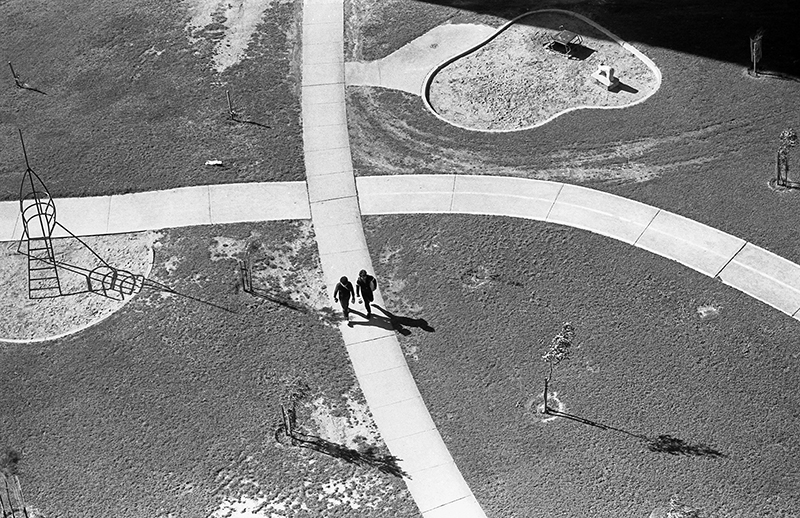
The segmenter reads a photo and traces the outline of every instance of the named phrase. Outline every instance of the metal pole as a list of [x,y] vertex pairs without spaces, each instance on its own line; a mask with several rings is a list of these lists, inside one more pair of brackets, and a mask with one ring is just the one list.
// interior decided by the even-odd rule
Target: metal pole
[[14,70],[11,62],[9,61],[8,60],[8,64],[10,68],[12,75],[15,81],[15,83],[17,87],[21,87],[21,85],[19,79]]
[[228,90],[226,90],[226,94],[228,105],[229,111],[229,115],[232,120],[235,119],[235,113],[233,109],[230,95]]
[[24,142],[22,135],[21,129],[18,128],[19,135],[22,147],[24,157],[26,164],[26,170],[30,171],[30,168],[28,159]]

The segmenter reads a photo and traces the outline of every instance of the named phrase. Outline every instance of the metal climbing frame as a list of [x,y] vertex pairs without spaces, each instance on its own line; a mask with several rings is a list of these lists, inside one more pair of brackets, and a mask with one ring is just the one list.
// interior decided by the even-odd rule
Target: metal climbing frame
[[20,188],[20,210],[23,226],[23,234],[17,251],[28,256],[28,289],[30,298],[49,298],[63,295],[52,243],[52,235],[56,225],[56,207],[48,191],[39,177],[30,167],[20,131],[20,136],[25,157],[26,169]]

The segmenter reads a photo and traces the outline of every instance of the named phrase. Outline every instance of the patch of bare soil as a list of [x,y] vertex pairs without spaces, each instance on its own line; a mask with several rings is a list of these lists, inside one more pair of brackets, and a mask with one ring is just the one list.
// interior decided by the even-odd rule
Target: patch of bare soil
[[[118,310],[132,298],[116,299],[88,291],[88,282],[86,276],[66,268],[57,268],[63,296],[52,298],[30,299],[28,288],[28,261],[25,255],[17,253],[18,242],[4,243],[0,250],[0,341],[25,341],[44,340],[71,333],[99,322]],[[153,247],[160,235],[153,232],[85,237],[80,240],[73,238],[53,239],[53,246],[57,262],[76,266],[90,271],[101,264],[98,256],[112,267],[138,275],[148,275],[153,263]]]
[[[637,102],[652,94],[659,86],[657,76],[644,62],[594,27],[577,18],[562,14],[536,13],[521,19],[484,46],[446,66],[435,75],[430,87],[429,100],[436,112],[449,121],[468,128],[486,130],[510,130],[528,128],[542,123],[568,110],[578,108],[621,108]],[[562,52],[546,49],[553,37],[562,27],[581,36],[582,44],[571,46],[571,58]],[[591,77],[601,63],[613,67],[622,84],[610,91]]]
[[238,63],[244,58],[251,39],[266,10],[270,8],[274,0],[187,0],[192,17],[186,26],[190,42],[195,43],[206,38],[214,42],[213,69],[219,73]]

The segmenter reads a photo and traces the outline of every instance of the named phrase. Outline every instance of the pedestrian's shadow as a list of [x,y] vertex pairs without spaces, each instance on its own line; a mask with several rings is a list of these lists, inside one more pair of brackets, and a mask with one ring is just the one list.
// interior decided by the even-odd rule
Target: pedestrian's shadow
[[350,321],[347,325],[351,327],[358,326],[371,326],[397,332],[404,336],[412,334],[410,328],[418,328],[427,332],[435,332],[434,328],[429,325],[426,320],[419,318],[413,318],[398,316],[378,305],[372,304],[373,307],[381,311],[386,316],[381,316],[374,314],[368,319],[366,314],[351,309],[350,312],[358,315],[365,319],[365,321]]

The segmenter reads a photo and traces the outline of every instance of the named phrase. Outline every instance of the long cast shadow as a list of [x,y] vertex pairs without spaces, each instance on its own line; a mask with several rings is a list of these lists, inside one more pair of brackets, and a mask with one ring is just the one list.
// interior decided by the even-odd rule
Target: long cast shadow
[[618,432],[635,438],[643,442],[648,450],[657,453],[666,453],[672,455],[681,455],[716,458],[725,456],[721,452],[707,445],[701,443],[697,444],[691,444],[679,438],[674,437],[668,434],[663,434],[656,437],[650,437],[643,434],[636,433],[608,425],[571,414],[552,409],[548,409],[545,414],[560,417],[605,430]]
[[[764,28],[763,59],[759,66],[777,73],[800,76],[800,41],[797,37],[796,23],[800,17],[800,3],[795,0],[776,0],[759,2],[747,0],[609,0],[602,2],[582,2],[580,11],[626,41],[675,50],[679,52],[742,65],[746,67],[750,64],[749,39],[759,28]],[[533,0],[415,0],[420,2],[500,17],[509,20],[523,13],[553,6],[545,2]],[[537,26],[536,17],[519,21],[523,24]],[[569,5],[561,8],[571,10]]]
[[350,312],[358,315],[366,320],[362,322],[358,321],[352,321],[347,324],[351,327],[358,326],[371,326],[397,332],[404,336],[408,336],[412,332],[407,328],[418,328],[427,332],[433,332],[436,330],[429,325],[426,319],[405,317],[396,315],[376,304],[372,304],[372,307],[381,311],[385,316],[381,316],[374,314],[368,320],[366,314],[351,309]]

